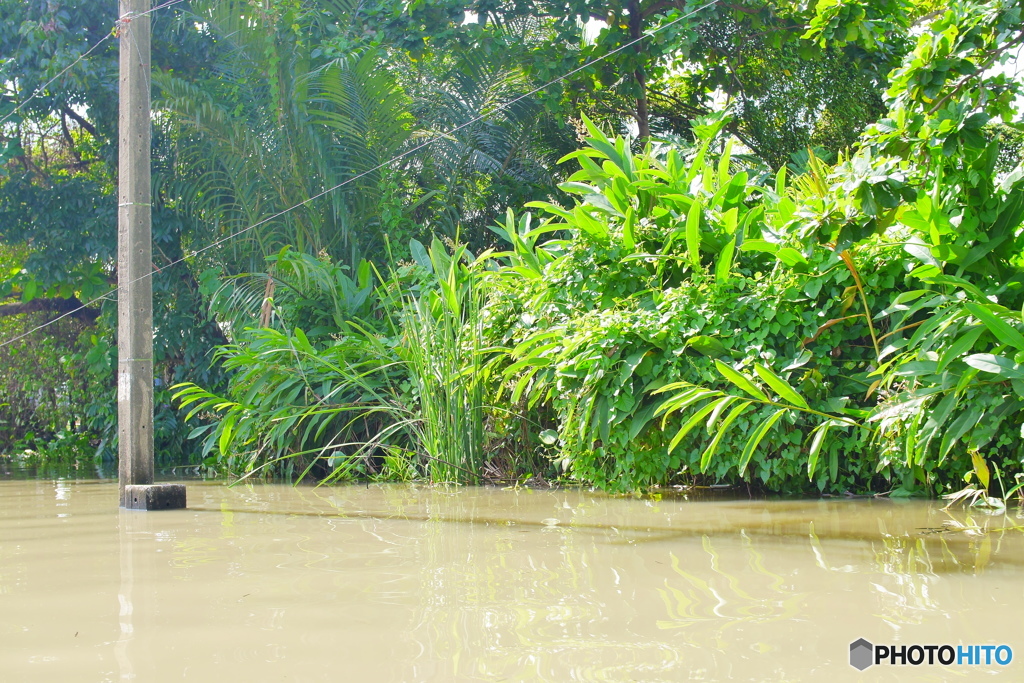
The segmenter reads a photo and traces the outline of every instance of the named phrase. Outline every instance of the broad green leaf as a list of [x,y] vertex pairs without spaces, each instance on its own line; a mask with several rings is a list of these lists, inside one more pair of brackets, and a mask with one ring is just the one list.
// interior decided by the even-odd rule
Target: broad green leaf
[[731,176],[729,172],[734,140],[730,137],[726,144],[719,161],[718,168],[718,184],[719,188],[725,187],[729,181]]
[[714,337],[706,335],[697,335],[688,339],[684,345],[684,348],[692,348],[703,355],[714,357],[723,357],[731,355],[728,349],[721,341]]
[[743,475],[752,455],[768,432],[783,415],[790,409],[788,408],[781,408],[765,419],[760,423],[746,443],[739,464],[739,475]]
[[191,430],[186,439],[190,440],[202,435],[203,434],[216,426],[215,424],[210,424],[208,425],[202,425]]
[[728,406],[740,398],[736,396],[726,396],[716,402],[716,406],[710,415],[707,421],[706,426],[707,433],[711,434],[715,428],[715,424]]
[[735,238],[730,238],[726,243],[720,253],[717,260],[715,270],[715,281],[719,284],[725,284],[729,281],[733,262],[733,258],[736,244]]
[[669,455],[688,433],[694,429],[717,405],[718,401],[711,401],[696,412],[690,418],[677,432],[669,444],[667,452]]
[[892,371],[892,375],[903,377],[921,377],[936,374],[937,361],[910,361],[899,365],[898,368]]
[[985,412],[983,409],[975,407],[969,407],[948,427],[944,434],[939,450],[940,463],[944,459],[951,449],[954,444],[965,434],[969,432],[982,418]]
[[21,301],[27,303],[37,298],[38,290],[40,289],[38,283],[33,280],[29,280],[22,285],[22,292]]
[[1024,379],[1024,368],[1005,357],[992,354],[974,354],[964,358],[964,362],[968,365],[979,370],[996,374],[1007,379]]
[[664,413],[661,426],[664,428],[666,422],[671,413],[681,411],[703,399],[722,394],[719,392],[696,387],[689,391],[683,392],[669,399],[659,406],[655,414]]
[[702,210],[701,205],[699,201],[694,201],[691,205],[687,218],[685,235],[687,246],[688,254],[691,264],[695,270],[700,268],[700,221]]
[[780,248],[778,244],[761,239],[753,239],[747,240],[740,246],[741,251],[759,251],[773,254],[777,254]]
[[759,364],[755,364],[754,369],[757,375],[764,381],[782,398],[788,402],[803,408],[809,408],[809,406],[804,398],[790,385],[784,380],[776,375],[769,369]]
[[608,227],[606,223],[593,217],[585,210],[583,206],[576,206],[573,211],[572,217],[572,221],[577,228],[599,239],[605,239],[608,235]]
[[594,419],[598,428],[602,443],[607,444],[610,435],[611,421],[609,413],[610,409],[608,397],[602,394],[597,400],[596,409],[594,412]]
[[556,328],[534,334],[528,337],[517,345],[512,352],[513,357],[520,358],[529,351],[530,347],[546,339],[555,338],[561,339],[565,337],[566,333],[564,328]]
[[784,372],[800,368],[810,361],[813,355],[809,350],[803,349],[783,370]]
[[519,360],[504,370],[503,374],[506,378],[510,377],[526,367],[537,367],[550,365],[552,361],[547,352],[560,348],[563,342],[554,342],[536,347],[532,349]]
[[599,190],[594,186],[589,184],[578,182],[567,182],[558,184],[558,188],[567,193],[573,194],[584,195],[598,194]]
[[716,358],[714,362],[720,374],[733,384],[755,398],[765,402],[769,402],[769,398],[746,377],[731,367]]
[[655,411],[657,407],[656,403],[651,403],[639,409],[634,415],[630,423],[629,434],[630,440],[635,439],[654,416]]
[[644,349],[630,355],[623,363],[618,380],[620,385],[625,385],[631,378],[636,369],[643,360],[649,349]]
[[600,128],[598,128],[586,114],[581,114],[581,119],[590,134],[595,138],[606,143],[610,143],[607,137]]
[[[956,308],[949,308],[948,310],[934,314],[924,324],[917,328],[909,343],[910,348],[922,346],[924,341],[937,338],[936,332],[942,332],[951,324],[964,315],[962,309]],[[924,307],[921,303],[911,309],[912,312],[916,312],[913,308]]]
[[911,290],[899,294],[891,301],[890,305],[879,314],[881,316],[887,316],[895,312],[909,309],[906,304],[910,302],[918,299],[929,292],[929,290]]
[[982,325],[976,325],[971,327],[952,344],[943,353],[936,367],[936,373],[941,374],[951,362],[958,359],[972,349],[978,338],[987,329]]
[[218,447],[222,456],[226,456],[228,452],[228,447],[230,444],[234,430],[234,426],[237,418],[237,414],[228,414],[223,420],[221,424],[221,434],[218,441]]
[[940,266],[939,262],[934,256],[931,251],[930,246],[923,242],[919,237],[915,235],[904,245],[904,250],[909,254],[926,265]]
[[1020,351],[1024,351],[1024,337],[1021,333],[992,311],[988,307],[967,301],[964,305],[970,313],[981,321],[1001,343],[1010,345]]
[[312,355],[316,354],[306,335],[300,328],[295,328],[294,335],[295,346],[301,351],[308,354]]
[[783,247],[776,252],[777,259],[789,267],[794,267],[798,265],[804,265],[808,264],[807,259],[798,251],[790,247]]
[[558,216],[567,221],[571,226],[575,226],[575,217],[572,213],[557,205],[543,201],[533,201],[525,203],[524,207],[529,208],[538,208]]
[[920,278],[925,282],[931,284],[947,285],[960,288],[969,293],[979,300],[985,300],[984,294],[977,286],[962,278],[950,275],[940,274]]
[[630,252],[636,251],[635,250],[634,225],[635,217],[632,207],[628,207],[626,211],[623,232],[623,248]]
[[433,272],[433,265],[427,250],[422,243],[415,239],[410,239],[410,251],[413,258],[416,262],[418,264],[429,271]]
[[726,235],[733,235],[735,234],[738,222],[738,208],[735,207],[721,214],[722,224],[723,230]]
[[816,427],[812,434],[811,444],[808,459],[808,477],[812,481],[817,465],[820,451],[828,432],[832,425],[832,421],[827,421]]
[[916,463],[920,465],[928,446],[938,433],[959,403],[959,395],[954,391],[950,391],[928,415],[924,425],[917,430],[918,449],[916,449],[917,459],[908,459],[907,466],[912,466]]
[[523,393],[531,383],[531,381],[536,374],[539,368],[533,368],[527,372],[519,379],[514,388],[511,398],[512,403],[516,405],[522,397]]

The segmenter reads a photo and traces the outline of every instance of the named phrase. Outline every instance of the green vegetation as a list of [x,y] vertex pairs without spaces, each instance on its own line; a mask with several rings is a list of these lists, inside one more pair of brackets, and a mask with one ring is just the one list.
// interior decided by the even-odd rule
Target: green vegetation
[[[623,492],[677,484],[728,484],[781,492],[890,492],[897,495],[1009,496],[1024,474],[1024,236],[1021,85],[1005,67],[1024,39],[1020,2],[823,2],[814,7],[748,1],[721,6],[650,3],[484,6],[441,0],[408,6],[321,0],[194,1],[155,16],[155,244],[166,268],[156,274],[159,446],[164,458],[239,475],[334,481],[358,477],[466,482],[556,480]],[[113,114],[109,92],[113,52],[100,50],[78,80],[66,79],[1,126],[0,235],[4,243],[3,322],[10,336],[42,317],[105,293],[113,280]],[[0,352],[6,442],[90,443],[100,459],[113,453],[112,304],[103,303]],[[0,5],[21,21],[0,30],[0,46],[26,57],[0,65],[9,94],[0,99],[0,117],[60,67],[43,55],[80,55],[110,17],[82,2],[37,10],[4,0]],[[606,58],[529,97],[520,96],[598,57]],[[25,373],[18,360],[31,352],[44,372]],[[619,48],[651,29],[641,47]]]

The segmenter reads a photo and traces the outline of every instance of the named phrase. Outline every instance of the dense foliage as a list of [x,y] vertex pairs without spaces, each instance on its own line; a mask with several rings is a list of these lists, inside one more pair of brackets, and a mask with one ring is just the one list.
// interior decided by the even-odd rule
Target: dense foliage
[[[1011,489],[1022,468],[1024,361],[1020,85],[1008,61],[1024,40],[1019,2],[966,2],[947,7],[924,2],[729,3],[496,3],[193,0],[155,20],[155,239],[169,267],[156,275],[162,391],[176,387],[160,399],[165,453],[202,443],[197,459],[216,470],[297,477],[563,478],[618,491],[691,483],[744,484],[777,491],[936,493]],[[104,293],[112,280],[112,52],[92,55],[90,78],[62,82],[2,125],[7,160],[0,183],[1,234],[12,258],[3,287],[16,315],[39,315]],[[112,334],[106,310],[86,308],[85,337],[66,331],[38,352],[55,361],[52,383],[72,411],[38,430],[110,435]],[[38,61],[39,54],[82,54],[88,35],[71,40],[54,27],[111,20],[76,3],[37,9],[3,3],[20,22],[0,37],[6,51],[28,40],[37,58],[2,62],[11,105],[65,62]],[[47,251],[56,230],[73,236]],[[189,443],[182,428],[185,412],[194,426]]]

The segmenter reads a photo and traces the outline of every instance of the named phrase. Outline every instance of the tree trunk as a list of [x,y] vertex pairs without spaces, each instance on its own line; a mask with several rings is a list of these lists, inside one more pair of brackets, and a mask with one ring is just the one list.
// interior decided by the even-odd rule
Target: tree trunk
[[[634,76],[640,92],[636,104],[636,117],[638,128],[638,142],[645,143],[650,136],[648,106],[646,87],[646,76],[642,66],[638,66],[634,72]],[[629,9],[629,26],[631,40],[639,40],[643,35],[643,20],[640,5],[640,0],[630,0],[628,5]],[[638,55],[642,55],[644,47],[642,41],[634,44],[634,49]]]

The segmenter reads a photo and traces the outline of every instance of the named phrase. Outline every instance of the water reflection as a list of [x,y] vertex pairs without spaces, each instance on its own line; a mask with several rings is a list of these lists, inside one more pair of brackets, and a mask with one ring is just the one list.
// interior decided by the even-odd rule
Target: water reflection
[[859,676],[845,661],[849,642],[861,636],[885,642],[1014,642],[1020,621],[1015,604],[1024,594],[1024,539],[1019,516],[941,510],[933,504],[878,501],[689,502],[607,498],[571,491],[450,490],[396,486],[313,489],[189,485],[190,510],[155,513],[116,511],[116,486],[42,482],[0,482],[0,669],[16,680],[169,680],[231,675],[257,679],[346,680],[810,680]]
[[118,665],[120,680],[131,680],[135,678],[134,668],[130,657],[129,648],[134,632],[133,616],[134,608],[133,598],[135,553],[133,541],[133,528],[140,519],[140,515],[121,509],[118,513],[119,568],[120,576],[118,600],[119,637],[114,646],[114,655]]

